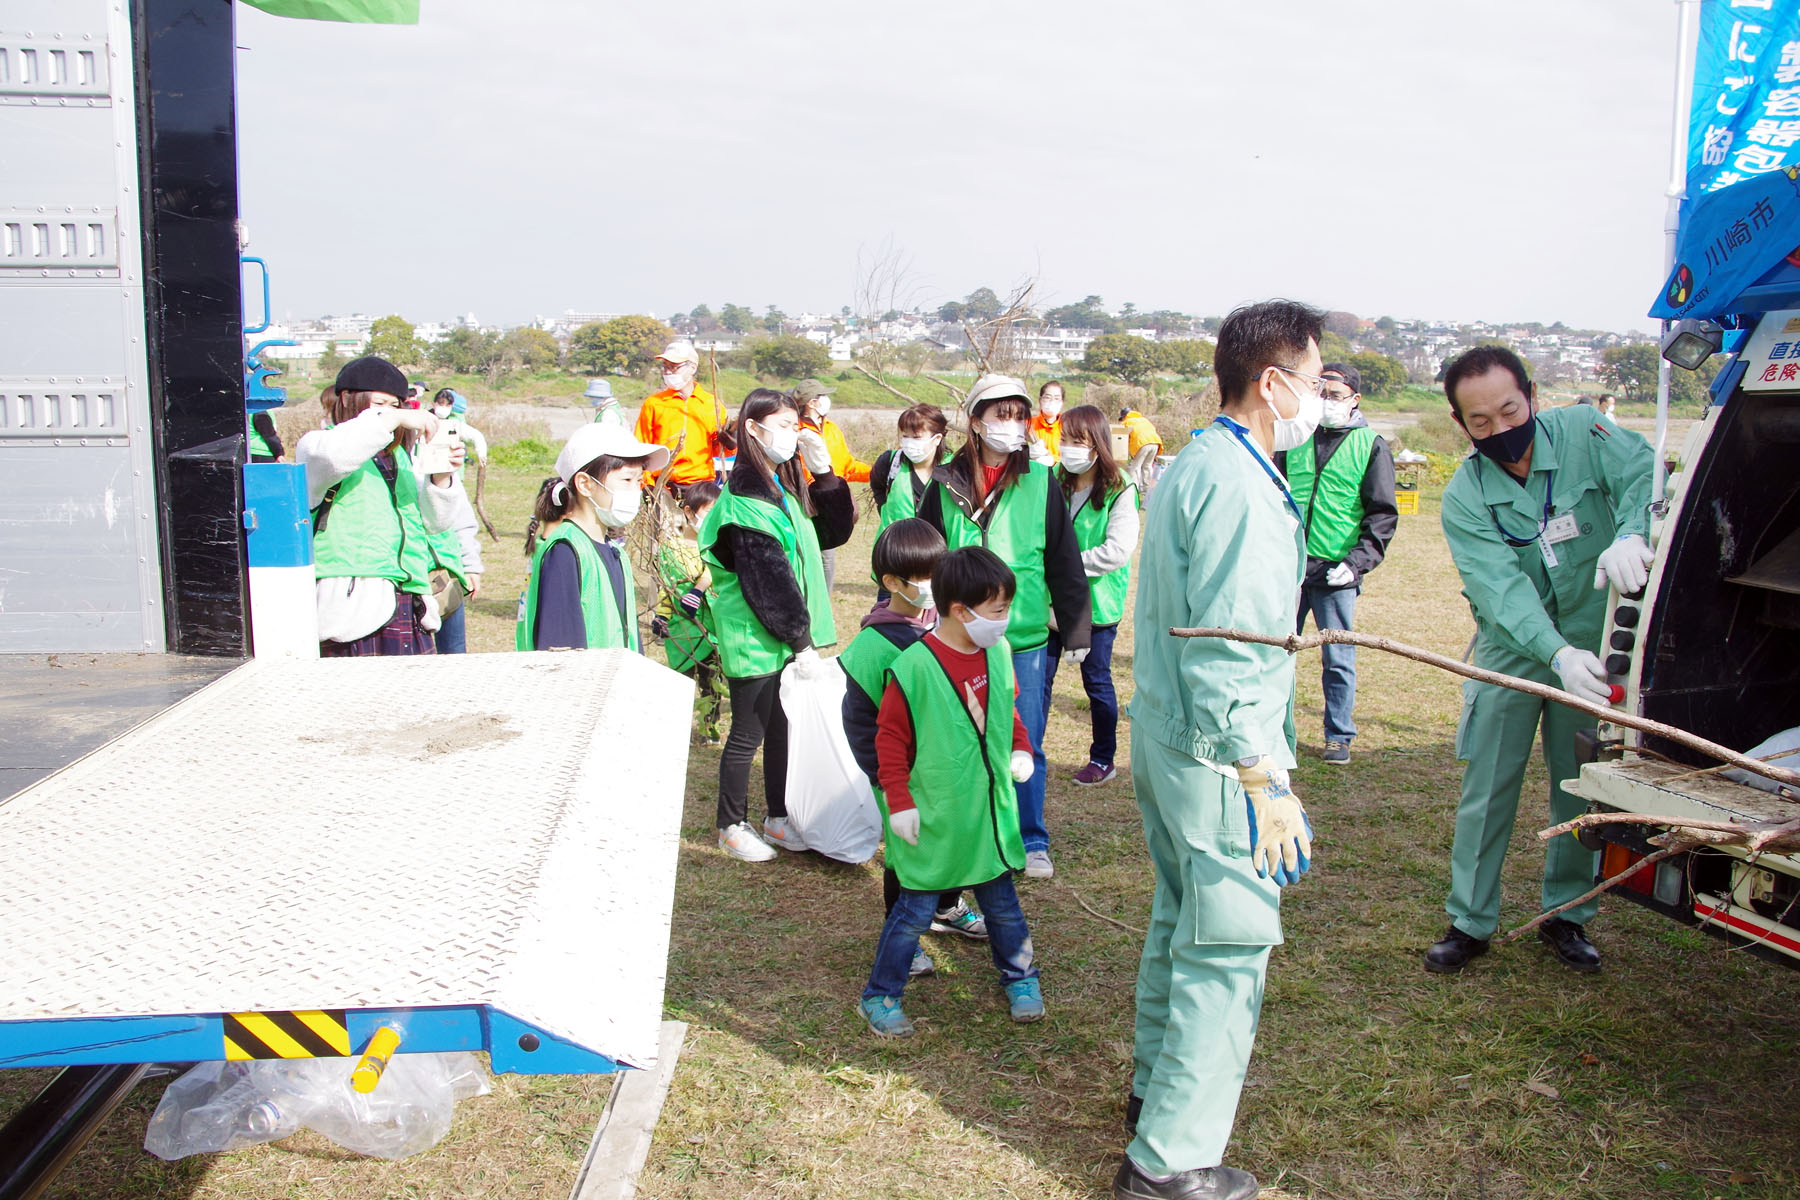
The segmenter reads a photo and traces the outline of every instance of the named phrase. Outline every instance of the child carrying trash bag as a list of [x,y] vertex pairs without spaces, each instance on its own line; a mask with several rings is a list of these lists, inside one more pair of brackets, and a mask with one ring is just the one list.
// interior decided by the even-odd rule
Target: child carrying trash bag
[[662,592],[652,620],[652,632],[663,641],[667,666],[693,679],[696,684],[694,741],[700,745],[720,745],[720,721],[726,690],[712,628],[714,620],[710,605],[711,575],[702,558],[697,539],[700,524],[719,497],[721,488],[710,480],[687,485],[680,498],[681,526],[678,535],[663,540],[655,556]]
[[945,890],[971,886],[987,923],[990,951],[1014,1021],[1031,1023],[1045,1014],[1029,930],[1011,876],[1026,863],[1013,784],[1027,780],[1034,770],[1030,738],[1018,713],[1011,650],[1004,637],[1017,584],[1013,573],[996,555],[977,546],[945,554],[932,573],[932,591],[940,613],[939,627],[893,659],[877,719],[878,772],[887,829],[886,854],[901,887],[884,925],[859,1010],[876,1035],[907,1037],[915,1031],[901,1004],[921,935],[930,928]]

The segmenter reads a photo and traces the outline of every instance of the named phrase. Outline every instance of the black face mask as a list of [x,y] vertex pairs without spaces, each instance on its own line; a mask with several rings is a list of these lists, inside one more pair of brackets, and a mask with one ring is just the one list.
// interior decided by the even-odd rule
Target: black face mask
[[1503,432],[1482,438],[1472,438],[1472,444],[1481,454],[1502,465],[1508,466],[1517,464],[1529,450],[1533,442],[1535,430],[1535,411],[1524,423]]

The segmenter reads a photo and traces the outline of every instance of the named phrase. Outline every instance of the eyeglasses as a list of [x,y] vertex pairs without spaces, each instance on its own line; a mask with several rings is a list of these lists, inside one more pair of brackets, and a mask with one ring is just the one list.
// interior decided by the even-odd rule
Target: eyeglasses
[[1336,401],[1346,401],[1357,393],[1347,388],[1341,386],[1337,388],[1327,387],[1324,393],[1326,399]]
[[1296,376],[1311,382],[1313,394],[1323,396],[1327,381],[1323,377],[1309,374],[1277,364],[1271,364],[1265,369],[1274,369],[1289,375]]

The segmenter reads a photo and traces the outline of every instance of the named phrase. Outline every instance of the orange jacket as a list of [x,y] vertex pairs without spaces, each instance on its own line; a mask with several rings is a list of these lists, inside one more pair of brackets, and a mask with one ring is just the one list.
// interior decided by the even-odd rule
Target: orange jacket
[[870,479],[871,465],[854,457],[840,428],[836,423],[825,417],[816,425],[803,422],[804,427],[814,429],[822,435],[829,452],[834,473],[849,483],[866,482]]
[[1028,435],[1039,439],[1053,459],[1059,455],[1060,449],[1061,422],[1060,417],[1054,422],[1048,421],[1041,413],[1033,417],[1028,430]]
[[636,420],[635,435],[640,442],[659,444],[670,448],[671,460],[660,481],[683,485],[715,478],[714,458],[720,454],[718,439],[719,428],[718,407],[711,393],[696,385],[693,395],[684,401],[674,390],[665,389],[646,397]]

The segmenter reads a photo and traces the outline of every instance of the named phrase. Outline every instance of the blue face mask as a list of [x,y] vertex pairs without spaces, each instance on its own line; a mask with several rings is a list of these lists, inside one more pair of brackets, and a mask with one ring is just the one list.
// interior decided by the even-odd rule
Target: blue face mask
[[1502,465],[1516,465],[1529,450],[1533,442],[1535,430],[1535,411],[1524,423],[1503,432],[1482,438],[1472,438],[1472,444],[1481,454]]

